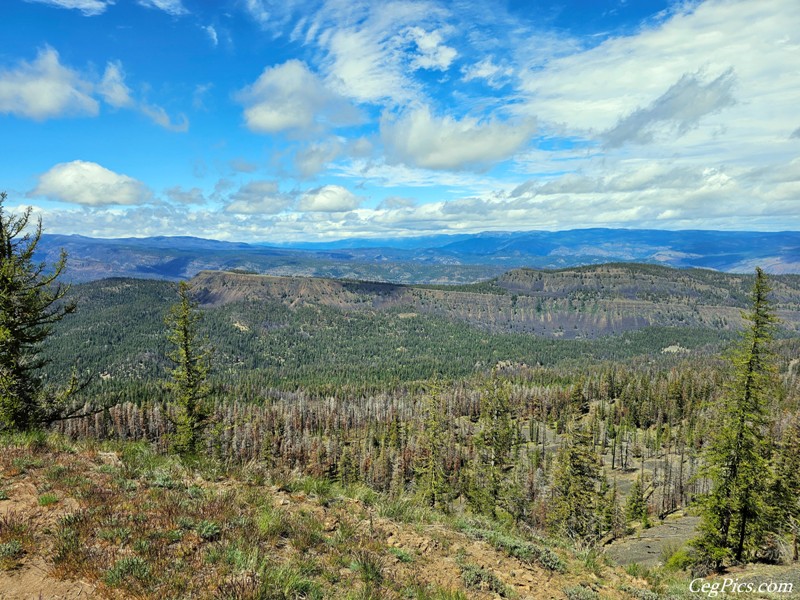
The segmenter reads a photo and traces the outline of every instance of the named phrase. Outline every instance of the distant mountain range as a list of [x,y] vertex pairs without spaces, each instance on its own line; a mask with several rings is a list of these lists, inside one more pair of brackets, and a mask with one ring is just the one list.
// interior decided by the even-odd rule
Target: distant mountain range
[[800,232],[730,232],[699,230],[683,231],[616,229],[582,229],[556,232],[494,232],[376,240],[353,239],[334,242],[275,245],[226,242],[189,237],[165,237],[102,239],[73,235],[44,235],[40,244],[40,258],[53,261],[62,247],[69,253],[68,278],[75,281],[87,281],[116,276],[174,279],[189,278],[203,270],[234,270],[277,275],[300,275],[412,283],[462,284],[493,277],[510,268],[523,267],[551,269],[615,262],[649,263],[681,268],[696,267],[728,272],[751,272],[757,265],[772,273],[800,273]]

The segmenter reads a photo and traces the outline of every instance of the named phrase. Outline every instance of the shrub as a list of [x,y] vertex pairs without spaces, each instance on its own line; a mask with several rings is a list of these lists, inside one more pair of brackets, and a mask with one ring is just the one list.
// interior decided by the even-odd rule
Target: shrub
[[556,553],[549,549],[502,532],[465,525],[461,527],[462,531],[471,538],[483,540],[491,544],[497,549],[502,551],[511,556],[530,563],[536,563],[546,569],[561,573],[566,572],[566,566],[564,562]]
[[664,566],[666,570],[674,572],[688,569],[694,564],[694,558],[686,548],[678,548],[669,553],[665,553],[664,560]]
[[123,583],[126,579],[133,579],[144,583],[150,576],[150,568],[146,561],[139,557],[125,557],[118,560],[111,569],[107,570],[103,577],[103,582],[110,587],[116,587]]
[[12,568],[16,566],[16,562],[23,554],[23,547],[21,542],[17,540],[10,540],[10,541],[0,544],[0,568],[7,569]]
[[414,561],[414,557],[410,553],[403,549],[394,547],[392,547],[387,550],[401,562],[404,563],[410,563]]
[[465,586],[471,589],[479,590],[485,588],[498,594],[503,597],[510,597],[511,591],[494,573],[477,565],[466,563],[461,563],[460,565],[462,576],[462,580]]
[[104,540],[120,544],[124,544],[131,538],[131,530],[126,527],[110,527],[112,528],[100,529],[97,533],[97,537]]
[[581,585],[563,589],[563,591],[569,600],[597,600],[599,597],[597,593],[589,588]]
[[201,520],[195,527],[195,531],[200,538],[206,541],[211,541],[219,538],[221,534],[221,528],[216,522],[207,520]]

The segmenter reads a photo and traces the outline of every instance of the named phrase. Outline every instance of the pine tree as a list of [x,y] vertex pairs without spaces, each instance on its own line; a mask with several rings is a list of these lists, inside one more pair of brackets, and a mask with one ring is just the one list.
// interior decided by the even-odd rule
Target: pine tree
[[626,501],[625,514],[627,521],[640,521],[645,528],[649,526],[647,515],[647,504],[644,495],[644,483],[642,477],[638,476],[630,492]]
[[174,365],[168,386],[172,392],[177,410],[173,421],[176,429],[173,444],[176,451],[185,455],[191,455],[197,453],[203,432],[208,423],[210,412],[205,400],[210,390],[207,381],[209,369],[210,350],[198,338],[197,326],[202,317],[195,302],[191,301],[189,285],[185,282],[181,282],[178,289],[179,301],[171,309],[165,320],[169,327],[168,340],[174,347],[168,356]]
[[720,403],[711,440],[705,455],[705,464],[702,474],[710,483],[710,491],[701,501],[702,513],[701,536],[693,542],[700,558],[718,570],[726,559],[733,558],[739,562],[752,558],[763,539],[767,526],[765,518],[768,514],[766,491],[770,470],[766,440],[767,409],[766,405],[775,370],[773,356],[770,346],[777,320],[768,297],[771,288],[764,272],[758,268],[751,297],[752,310],[742,316],[750,323],[731,357],[734,373]]
[[482,391],[478,424],[479,430],[475,438],[475,446],[477,457],[470,496],[473,504],[478,510],[489,513],[494,516],[503,492],[504,475],[512,449],[518,439],[518,432],[512,418],[512,412],[510,404],[510,391],[508,382],[501,380],[495,370]]
[[7,197],[4,191],[0,196],[0,430],[26,430],[75,413],[67,411],[68,402],[86,383],[80,384],[74,376],[68,387],[60,392],[45,389],[38,372],[47,363],[40,357],[41,345],[51,334],[53,325],[76,309],[75,303],[62,301],[70,288],[57,282],[66,267],[66,254],[62,251],[60,258],[54,265],[34,262],[34,255],[42,234],[41,220],[29,231],[31,212],[30,208],[18,216],[4,213],[3,205]]
[[601,484],[601,495],[605,502],[603,518],[603,529],[609,533],[615,539],[624,536],[627,530],[625,519],[625,515],[620,503],[618,487],[616,478],[614,479],[613,486],[608,486],[607,479],[604,475]]
[[593,447],[590,434],[574,424],[566,437],[565,443],[558,453],[554,470],[552,488],[552,497],[548,519],[549,526],[554,533],[593,542],[600,534],[603,528],[603,499],[600,495],[600,485],[602,474],[600,467],[600,460]]
[[424,502],[432,507],[444,504],[446,497],[446,484],[444,464],[444,450],[447,434],[445,405],[444,398],[438,385],[434,383],[432,388],[424,398],[423,405],[423,428],[420,439],[422,454],[421,464],[417,468],[418,486]]
[[799,544],[800,530],[800,415],[796,415],[790,422],[784,431],[779,449],[776,456],[773,479],[770,488],[770,502],[772,510],[770,521],[775,524],[784,525],[784,529],[789,531],[792,536],[792,557],[794,561],[798,560],[800,552]]

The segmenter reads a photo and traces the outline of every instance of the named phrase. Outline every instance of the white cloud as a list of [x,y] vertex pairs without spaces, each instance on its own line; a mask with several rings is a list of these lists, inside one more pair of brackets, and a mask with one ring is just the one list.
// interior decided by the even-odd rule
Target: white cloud
[[30,192],[29,196],[43,196],[51,199],[90,206],[117,205],[133,205],[146,203],[152,200],[152,193],[143,183],[126,175],[116,173],[96,163],[77,160],[71,162],[58,164],[39,177],[39,182],[36,188]]
[[297,8],[308,10],[312,10],[311,5],[303,0],[283,0],[280,2],[276,2],[269,0],[243,0],[241,3],[244,9],[255,22],[264,30],[277,34],[281,32],[287,25]]
[[279,65],[266,68],[256,82],[237,93],[236,99],[245,106],[244,116],[248,128],[259,133],[274,133],[289,130],[310,130],[352,123],[356,116],[355,109],[326,89],[318,77],[310,71],[306,64],[295,58]]
[[99,15],[105,12],[106,8],[114,4],[114,0],[25,0],[28,2],[46,4],[60,8],[80,10],[86,16],[94,16]]
[[662,95],[646,108],[640,108],[623,118],[612,128],[601,135],[609,147],[618,147],[628,142],[649,143],[653,141],[658,126],[669,126],[680,136],[696,127],[702,118],[735,104],[733,90],[736,80],[733,70],[729,69],[708,83],[704,83],[698,74],[684,75]]
[[506,123],[496,120],[484,120],[468,117],[459,120],[449,116],[434,117],[427,106],[410,111],[394,121],[385,115],[381,122],[381,137],[386,147],[388,156],[391,161],[432,169],[458,169],[483,166],[510,156],[529,140],[534,131],[532,125],[524,123]]
[[229,203],[225,206],[224,210],[229,213],[252,215],[270,215],[277,214],[287,209],[293,202],[292,195],[280,193],[278,183],[271,181],[251,181],[241,187],[235,193],[231,195]]
[[134,102],[131,96],[131,91],[125,83],[125,77],[121,63],[117,62],[109,62],[106,67],[103,78],[98,87],[98,91],[105,102],[114,107],[128,107],[133,106]]
[[294,161],[296,169],[301,177],[312,177],[324,169],[326,165],[337,158],[341,153],[343,149],[342,145],[337,139],[333,139],[311,144],[297,152]]
[[218,44],[218,35],[216,30],[213,25],[203,26],[202,28],[206,33],[214,46],[216,47]]
[[189,12],[183,5],[181,0],[138,0],[138,3],[143,7],[159,9],[173,16],[179,16],[187,14]]
[[97,87],[97,91],[106,103],[116,108],[128,108],[137,110],[149,118],[155,123],[171,131],[180,132],[188,132],[189,122],[185,115],[181,114],[177,122],[174,122],[162,107],[144,102],[136,102],[132,96],[130,88],[125,84],[125,75],[121,62],[108,62],[103,78]]
[[165,190],[165,193],[169,199],[173,202],[184,205],[198,205],[205,204],[207,201],[201,189],[196,187],[187,190],[179,186],[174,186]]
[[498,89],[509,83],[510,78],[514,75],[514,69],[506,64],[499,65],[494,63],[493,57],[489,56],[476,63],[464,68],[462,71],[464,81],[483,80],[492,88]]
[[260,25],[265,26],[269,23],[270,17],[270,13],[266,8],[261,0],[245,0],[244,3],[245,8],[252,18],[257,21]]
[[96,116],[99,111],[98,101],[91,97],[93,86],[75,71],[60,64],[58,52],[48,47],[39,51],[37,57],[32,63],[21,61],[14,70],[0,70],[0,112],[13,114],[17,116],[41,120],[67,115],[81,115]]
[[[437,3],[400,1],[376,3],[364,2],[350,2],[331,0],[323,5],[316,18],[306,23],[306,42],[315,41],[326,53],[322,63],[328,85],[343,95],[361,102],[402,104],[420,96],[423,87],[409,75],[417,68],[445,70],[456,57],[456,50],[442,43],[442,32],[449,12]],[[299,37],[300,31],[293,33]]]
[[457,55],[457,51],[453,48],[443,44],[443,37],[440,31],[426,31],[420,27],[413,27],[408,30],[409,36],[415,41],[419,55],[412,57],[411,64],[412,69],[447,70]]
[[588,50],[575,52],[523,70],[521,90],[527,98],[526,110],[543,121],[563,124],[571,131],[598,132],[610,130],[622,119],[643,107],[652,106],[666,90],[688,74],[704,73],[703,81],[712,81],[732,70],[736,77],[736,105],[707,121],[705,136],[724,123],[732,137],[747,132],[774,136],[779,125],[784,138],[787,121],[796,110],[796,91],[800,86],[800,71],[784,67],[796,63],[800,44],[800,6],[792,0],[762,0],[758,2],[709,0],[702,3],[679,4],[674,15],[654,25],[645,27],[634,35],[612,37]]
[[313,212],[342,212],[354,210],[360,205],[362,199],[343,187],[336,185],[328,185],[306,192],[300,199],[298,205],[298,209],[302,211]]
[[407,209],[417,206],[417,201],[413,198],[390,196],[381,201],[377,208],[379,210]]
[[140,111],[155,123],[164,128],[176,132],[186,132],[189,128],[189,119],[183,114],[179,115],[177,121],[173,122],[172,118],[168,114],[164,108],[157,105],[148,104],[143,102],[139,106]]
[[157,124],[172,131],[183,132],[188,131],[189,121],[183,113],[174,122],[164,109],[157,105],[135,100],[125,81],[125,75],[122,63],[118,61],[108,62],[101,79],[92,81],[88,76],[61,64],[58,51],[47,47],[41,50],[33,62],[20,61],[14,70],[0,70],[0,113],[9,113],[17,116],[39,120],[68,116],[98,116],[100,105],[96,97],[102,98],[105,103],[115,108],[125,108],[139,111]]

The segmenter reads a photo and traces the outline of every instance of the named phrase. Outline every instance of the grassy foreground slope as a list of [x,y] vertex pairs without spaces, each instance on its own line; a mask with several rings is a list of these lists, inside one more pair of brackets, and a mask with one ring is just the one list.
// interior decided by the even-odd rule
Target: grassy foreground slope
[[230,468],[215,462],[184,464],[175,458],[157,455],[145,444],[69,442],[62,438],[34,434],[0,439],[0,594],[3,598],[58,597],[145,598],[415,598],[419,599],[502,598],[604,598],[645,597],[647,583],[606,565],[595,554],[581,555],[561,543],[525,535],[481,520],[449,516],[426,509],[405,495],[384,496],[359,485],[342,487],[325,480],[277,475],[256,464]]

